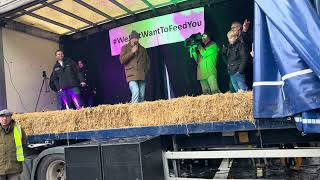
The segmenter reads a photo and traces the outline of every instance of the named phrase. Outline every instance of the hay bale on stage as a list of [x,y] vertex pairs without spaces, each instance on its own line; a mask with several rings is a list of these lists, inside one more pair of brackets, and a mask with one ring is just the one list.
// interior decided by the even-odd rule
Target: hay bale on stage
[[183,97],[170,100],[164,100],[134,104],[103,105],[93,108],[87,108],[79,110],[75,110],[57,111],[37,113],[16,114],[14,117],[25,129],[28,134],[37,134],[54,133],[100,129],[147,126],[178,124],[206,122],[240,120],[252,120],[252,93],[228,93],[193,97]]

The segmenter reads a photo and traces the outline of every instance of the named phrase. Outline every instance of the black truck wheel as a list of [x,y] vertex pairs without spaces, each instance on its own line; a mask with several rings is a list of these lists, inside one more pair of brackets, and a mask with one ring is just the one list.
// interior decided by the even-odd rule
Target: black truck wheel
[[66,180],[65,167],[65,159],[64,154],[53,154],[46,156],[41,160],[40,164],[37,169],[37,180]]

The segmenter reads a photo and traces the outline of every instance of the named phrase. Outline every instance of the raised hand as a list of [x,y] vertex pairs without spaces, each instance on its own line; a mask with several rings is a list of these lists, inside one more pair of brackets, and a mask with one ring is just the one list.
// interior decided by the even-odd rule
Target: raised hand
[[82,82],[80,83],[81,87],[82,87],[86,86],[86,83],[84,82]]
[[243,24],[243,32],[247,32],[249,30],[250,24],[251,22],[246,19],[245,20]]
[[138,49],[138,45],[135,45],[131,50],[132,54],[133,53],[137,52]]

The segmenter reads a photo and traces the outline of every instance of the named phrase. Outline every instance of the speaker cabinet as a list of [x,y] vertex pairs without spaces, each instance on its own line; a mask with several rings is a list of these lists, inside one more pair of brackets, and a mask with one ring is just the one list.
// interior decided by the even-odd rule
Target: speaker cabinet
[[154,137],[135,137],[133,138],[117,138],[97,141],[84,143],[65,148],[66,166],[66,175],[68,180],[163,180],[164,176],[162,158],[162,149],[160,137],[152,138]]
[[160,138],[127,138],[117,142],[112,142],[106,143],[101,145],[102,163],[102,167],[104,180],[163,180],[164,178],[163,174],[162,153],[161,142]]
[[89,145],[81,144],[82,145],[67,147],[65,148],[66,168],[66,176],[68,180],[103,180],[102,178],[101,165],[100,144],[93,145]]

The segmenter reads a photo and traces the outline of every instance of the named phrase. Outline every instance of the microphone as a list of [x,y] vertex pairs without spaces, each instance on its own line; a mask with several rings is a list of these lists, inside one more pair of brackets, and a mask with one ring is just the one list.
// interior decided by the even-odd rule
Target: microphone
[[134,42],[134,46],[137,46],[137,49],[135,53],[134,51],[134,55],[137,55],[138,49],[138,42],[136,42],[138,41]]

